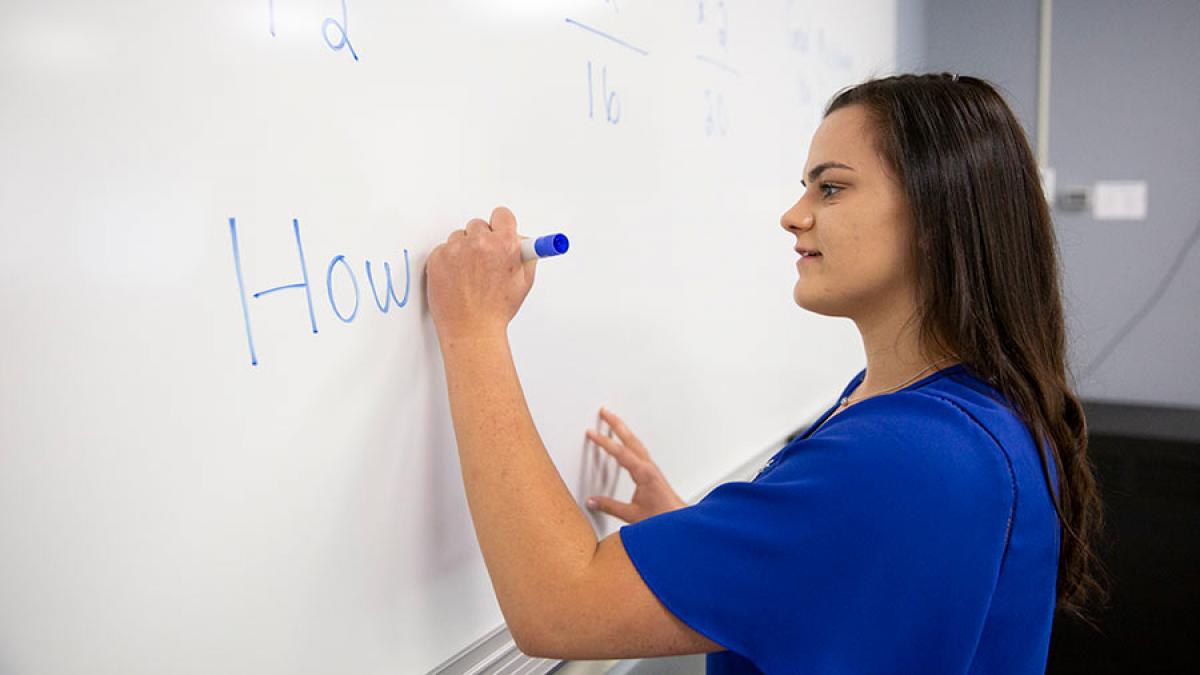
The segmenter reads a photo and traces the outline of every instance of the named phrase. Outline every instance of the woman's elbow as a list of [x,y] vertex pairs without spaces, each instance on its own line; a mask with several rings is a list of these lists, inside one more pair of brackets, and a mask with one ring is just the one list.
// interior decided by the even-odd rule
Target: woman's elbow
[[526,621],[525,623],[509,626],[510,633],[519,651],[527,656],[538,658],[565,658],[564,656],[554,653],[556,651],[551,641],[544,635]]

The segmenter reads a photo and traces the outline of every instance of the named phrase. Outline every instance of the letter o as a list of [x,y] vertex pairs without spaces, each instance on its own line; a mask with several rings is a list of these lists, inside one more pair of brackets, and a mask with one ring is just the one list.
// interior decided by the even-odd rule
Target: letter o
[[[329,301],[332,309],[336,316],[343,322],[348,323],[353,321],[359,308],[359,289],[356,278],[352,269],[346,261],[344,255],[336,255],[331,261],[327,269],[327,275],[326,282]],[[339,263],[344,267],[352,282],[354,290],[355,301],[354,308],[348,317],[342,315],[336,303],[333,292],[332,285],[332,277],[335,267]]]

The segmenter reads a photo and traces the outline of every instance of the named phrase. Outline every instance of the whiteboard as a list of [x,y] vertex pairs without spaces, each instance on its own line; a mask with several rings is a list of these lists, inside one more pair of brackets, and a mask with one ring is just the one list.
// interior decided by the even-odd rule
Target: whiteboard
[[536,285],[511,328],[515,357],[534,419],[567,486],[577,493],[583,434],[602,404],[622,414],[643,439],[681,495],[692,496],[817,413],[863,363],[859,338],[849,320],[815,316],[793,305],[794,252],[777,219],[798,198],[807,145],[825,102],[838,88],[894,67],[895,6],[890,0],[864,1],[851,12],[808,1],[495,1],[263,0],[113,3],[6,1],[0,23],[0,176],[3,348],[0,352],[0,671],[7,673],[389,673],[426,671],[502,622],[473,534],[460,478],[439,354],[421,283],[425,255],[453,229],[503,203],[513,209],[524,234],[565,231],[573,244],[568,256],[541,264]]

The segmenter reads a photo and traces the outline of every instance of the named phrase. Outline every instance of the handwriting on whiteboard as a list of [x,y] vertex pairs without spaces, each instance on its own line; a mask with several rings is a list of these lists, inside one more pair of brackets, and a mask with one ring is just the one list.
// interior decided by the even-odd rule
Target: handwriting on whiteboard
[[697,23],[715,31],[715,39],[721,49],[727,49],[728,33],[728,15],[725,4],[725,0],[697,0]]
[[[728,62],[729,40],[729,16],[725,0],[697,0],[691,4],[695,12],[690,19],[702,34],[701,51],[695,54],[696,62],[713,71],[723,82],[711,84],[703,90],[702,115],[704,133],[710,137],[723,137],[729,132],[729,125],[723,79],[739,78],[741,73]],[[611,125],[618,125],[622,117],[622,100],[617,83],[610,79],[610,61],[617,60],[607,56],[603,59],[589,59],[586,64],[587,102],[587,115],[590,120],[602,120]],[[610,31],[566,17],[565,24],[610,44],[644,57],[650,55],[649,51]],[[614,0],[605,0],[616,15],[621,11]]]
[[[346,47],[354,60],[358,62],[358,55],[349,39],[348,32],[348,21],[346,0],[341,0],[342,19],[340,23],[332,17],[327,17],[322,23],[322,34],[327,45],[334,51],[339,51]],[[331,28],[338,37],[336,41],[329,36]]]
[[[621,116],[621,103],[620,98],[614,87],[610,87],[607,62],[595,66],[590,59],[587,63],[588,106],[588,119],[597,119],[597,109],[603,109],[600,118],[612,125],[619,124]],[[610,33],[580,22],[568,17],[564,20],[566,24],[577,28],[642,56],[649,56],[648,51]],[[619,13],[619,9],[614,1],[610,3],[615,13]],[[595,105],[598,98],[601,106]]]
[[[333,51],[337,52],[345,49],[356,63],[359,59],[358,54],[350,40],[349,33],[348,10],[346,0],[340,0],[341,10],[340,19],[328,15],[321,23],[321,34],[326,45]],[[275,0],[268,0],[268,22],[269,32],[272,37],[276,37],[275,8]]]
[[[234,268],[241,304],[249,353],[252,367],[258,365],[258,354],[253,335],[250,302],[280,291],[293,290],[303,291],[307,304],[309,322],[313,335],[319,332],[314,305],[312,289],[298,219],[293,219],[292,223],[300,272],[300,281],[277,286],[253,293],[248,298],[243,278],[243,270],[236,218],[230,217],[228,221],[231,239]],[[344,323],[353,323],[359,312],[362,294],[357,275],[345,256],[339,254],[331,257],[325,269],[324,283],[330,308],[335,316]],[[388,314],[393,303],[397,309],[407,306],[411,285],[411,275],[408,250],[403,248],[404,272],[404,297],[397,297],[390,261],[383,261],[382,279],[378,283],[370,260],[364,260],[365,277],[376,306],[381,313]],[[353,290],[353,304],[344,301],[340,305],[334,293],[335,275],[342,280],[343,286],[348,282]]]
[[[599,78],[593,78],[593,63],[589,60],[587,64],[588,80],[588,113],[589,119],[595,119],[595,94],[598,93],[603,108],[604,118],[611,124],[617,124],[620,120],[620,101],[616,92],[610,90],[608,85],[607,66],[601,66]],[[594,83],[594,79],[599,80]]]
[[[818,63],[837,72],[838,79],[850,75],[857,64],[853,54],[843,50],[833,39],[826,36],[825,29],[811,22],[805,11],[801,8],[798,0],[787,0],[784,22],[787,47],[803,60]],[[797,101],[804,106],[811,105],[815,100],[814,84],[808,70],[795,67],[794,72]]]
[[696,0],[696,28],[701,31],[703,51],[695,55],[698,62],[711,67],[710,86],[705,89],[703,109],[705,134],[709,137],[725,137],[729,130],[729,119],[726,111],[724,87],[728,78],[740,78],[740,71],[728,63],[729,47],[729,16],[725,0]]

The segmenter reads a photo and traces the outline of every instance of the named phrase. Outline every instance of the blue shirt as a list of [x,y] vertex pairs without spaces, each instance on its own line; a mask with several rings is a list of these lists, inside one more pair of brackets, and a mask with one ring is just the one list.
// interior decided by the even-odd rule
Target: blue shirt
[[[937,372],[901,390],[863,400],[830,418],[832,407],[803,434],[781,449],[753,481],[720,484],[697,504],[622,527],[619,532],[628,555],[649,588],[669,611],[700,633],[728,649],[707,656],[708,673],[1004,673],[1044,673],[1055,601],[1059,527],[1034,438],[1000,393],[959,364]],[[842,392],[845,397],[863,380],[862,370]],[[1055,492],[1058,484],[1051,455],[1048,459]]]

